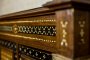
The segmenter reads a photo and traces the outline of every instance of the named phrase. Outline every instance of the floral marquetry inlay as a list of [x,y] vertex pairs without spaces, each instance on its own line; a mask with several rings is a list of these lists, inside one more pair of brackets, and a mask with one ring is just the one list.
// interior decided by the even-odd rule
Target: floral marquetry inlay
[[68,23],[69,22],[65,22],[61,21],[61,24],[62,28],[66,28]]
[[61,21],[62,31],[62,35],[63,33],[62,37],[63,37],[61,42],[61,46],[66,46],[67,48],[68,45],[66,37],[67,35],[67,31],[66,30],[68,23],[67,21],[63,22],[65,21]]
[[85,34],[84,28],[85,26],[85,21],[79,21],[80,30],[80,34],[81,38],[80,40],[83,45],[85,42],[84,36]]

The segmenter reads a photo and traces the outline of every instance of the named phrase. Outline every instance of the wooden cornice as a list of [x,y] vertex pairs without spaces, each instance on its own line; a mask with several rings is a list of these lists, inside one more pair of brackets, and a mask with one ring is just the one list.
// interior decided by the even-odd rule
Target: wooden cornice
[[67,0],[63,1],[65,0],[59,1],[61,0],[57,0],[49,2],[48,2],[42,6],[47,7],[55,10],[59,9],[63,9],[72,8],[82,9],[86,10],[90,10],[90,1],[88,0]]
[[[38,8],[32,9],[21,11],[17,12],[4,15],[0,16],[0,20],[7,20],[19,18],[22,18],[35,16],[48,14],[53,14],[52,10],[51,12],[49,8],[44,7],[40,7]],[[47,12],[47,13],[46,14],[46,12]]]

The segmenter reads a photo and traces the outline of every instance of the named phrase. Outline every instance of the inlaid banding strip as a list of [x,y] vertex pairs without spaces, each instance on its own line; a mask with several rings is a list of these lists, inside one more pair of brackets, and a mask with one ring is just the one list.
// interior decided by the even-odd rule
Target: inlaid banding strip
[[33,34],[44,35],[51,36],[55,36],[56,34],[56,30],[55,26],[18,26],[19,31],[17,32],[22,33]]
[[40,41],[44,42],[55,43],[56,41],[55,40],[45,39],[40,38],[36,37],[29,37],[18,35],[16,35],[5,33],[0,32],[1,35],[5,35],[18,38],[22,38],[27,39]]
[[41,23],[46,22],[55,22],[57,20],[53,19],[48,19],[50,20],[36,20],[24,21],[16,21],[4,22],[0,22],[0,24],[11,24],[16,23],[14,24],[19,23],[36,23],[43,22]]
[[8,32],[8,31],[16,33],[20,33],[31,34],[43,35],[52,36],[56,36],[56,27],[54,26],[19,26],[15,24],[14,26],[0,26],[0,31],[4,31]]

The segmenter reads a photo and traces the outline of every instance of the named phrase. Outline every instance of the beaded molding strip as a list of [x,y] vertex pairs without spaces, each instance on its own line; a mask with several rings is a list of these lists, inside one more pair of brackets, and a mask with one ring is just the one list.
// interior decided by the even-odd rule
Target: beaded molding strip
[[40,38],[36,37],[29,37],[18,35],[16,35],[5,33],[0,32],[1,35],[5,35],[18,38],[22,38],[27,39],[40,41],[52,43],[56,43],[56,41],[55,40],[45,39]]
[[37,49],[30,47],[22,45],[20,45],[19,48],[19,53],[24,54],[24,55],[29,56],[36,59],[41,60],[52,60],[52,57],[50,52],[45,51]]
[[55,19],[51,19],[43,20],[45,19],[41,20],[43,19],[40,20],[39,18],[38,20],[34,20],[26,21],[16,21],[4,22],[0,22],[0,24],[11,24],[15,23],[13,24],[18,23],[38,23],[51,22],[56,22],[56,20]]

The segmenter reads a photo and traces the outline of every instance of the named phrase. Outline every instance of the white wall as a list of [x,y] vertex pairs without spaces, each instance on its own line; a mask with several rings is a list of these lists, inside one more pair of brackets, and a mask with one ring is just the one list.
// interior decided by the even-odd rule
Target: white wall
[[34,8],[39,7],[40,7],[45,3],[49,1],[53,1],[51,0],[0,0],[0,15],[2,15],[6,14],[20,11]]

